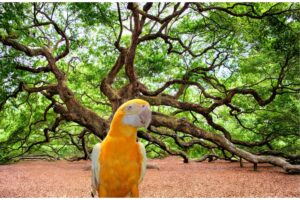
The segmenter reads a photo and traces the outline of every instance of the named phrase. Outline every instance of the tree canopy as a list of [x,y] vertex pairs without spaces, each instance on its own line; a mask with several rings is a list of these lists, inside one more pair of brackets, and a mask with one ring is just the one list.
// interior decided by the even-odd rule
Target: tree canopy
[[177,155],[182,157],[185,163],[191,160],[200,161],[217,158],[232,161],[243,159],[253,163],[269,163],[283,168],[291,173],[300,171],[299,163],[300,149],[299,115],[300,67],[299,59],[300,47],[300,5],[296,3],[175,3],[0,3],[0,10],[0,162],[4,163],[19,159],[25,156],[48,156],[56,158],[75,159],[87,159],[93,145],[104,138],[108,130],[113,114],[120,105],[129,99],[138,98],[146,100],[152,105],[153,117],[150,128],[138,131],[138,135],[146,146],[148,157],[162,157],[168,155]]

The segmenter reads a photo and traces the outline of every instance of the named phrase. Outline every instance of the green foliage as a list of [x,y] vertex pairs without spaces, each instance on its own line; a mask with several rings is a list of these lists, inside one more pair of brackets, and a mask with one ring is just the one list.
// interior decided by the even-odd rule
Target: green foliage
[[[192,51],[202,56],[191,56],[176,39],[171,39],[173,50],[181,54],[171,53],[168,43],[162,38],[140,43],[137,48],[135,58],[135,69],[140,81],[152,91],[160,87],[169,80],[181,79],[188,73],[189,80],[201,84],[208,94],[223,98],[227,91],[223,88],[250,88],[256,90],[263,99],[267,99],[272,93],[272,89],[278,82],[278,77],[287,57],[291,57],[284,73],[285,77],[281,84],[286,90],[277,90],[283,93],[276,96],[273,102],[264,107],[258,106],[252,95],[235,95],[231,104],[242,109],[235,117],[225,105],[216,108],[211,115],[215,123],[222,126],[231,133],[233,139],[250,142],[258,142],[271,135],[270,146],[274,149],[289,154],[299,155],[300,144],[299,121],[300,112],[299,95],[300,76],[299,60],[300,44],[299,30],[300,30],[299,11],[287,12],[274,16],[268,16],[261,19],[254,19],[246,17],[235,17],[225,12],[213,10],[198,13],[194,4],[189,11],[169,24],[168,35],[172,38],[180,38],[185,46],[189,46]],[[4,163],[22,154],[29,155],[47,154],[51,156],[69,158],[82,156],[82,150],[73,144],[70,138],[80,145],[79,137],[82,127],[72,122],[63,122],[55,132],[50,132],[51,142],[35,145],[26,153],[26,148],[36,142],[45,140],[44,129],[52,126],[57,116],[52,108],[45,114],[48,120],[44,121],[44,110],[51,102],[41,95],[22,92],[18,93],[15,98],[6,99],[13,94],[22,81],[31,87],[58,83],[52,73],[35,74],[15,69],[18,64],[23,63],[34,68],[44,67],[48,64],[43,57],[30,58],[0,43],[0,103],[5,102],[0,110],[0,163]],[[100,83],[112,67],[117,59],[118,51],[114,45],[119,33],[120,27],[116,5],[112,3],[37,3],[36,6],[51,15],[53,10],[53,17],[60,28],[64,28],[68,16],[73,20],[68,26],[66,33],[71,43],[69,55],[57,62],[58,67],[68,76],[67,86],[74,92],[76,98],[80,103],[89,108],[105,119],[110,119],[112,111],[107,99],[99,90]],[[62,37],[55,32],[53,25],[41,27],[32,27],[33,3],[0,3],[0,38],[18,39],[22,44],[34,47],[51,46]],[[255,9],[256,14],[261,15],[266,12],[278,12],[290,7],[291,3],[250,3],[246,6],[232,3],[209,2],[200,4],[204,6],[232,7],[231,11],[237,14],[250,13]],[[223,134],[210,126],[202,115],[186,111],[174,113],[177,109],[167,106],[153,106],[154,111],[188,120],[202,129],[219,134]],[[183,102],[196,103],[208,108],[214,101],[204,97],[203,93],[194,85],[185,89],[179,100]],[[199,145],[184,149],[179,147],[172,138],[153,134],[159,138],[172,150],[183,150],[192,158],[198,158],[208,153],[207,149]],[[150,158],[163,157],[168,154],[156,145],[143,140]],[[131,34],[128,30],[129,24],[124,22],[128,29],[123,28],[123,34],[121,38],[121,46],[128,47],[131,42]],[[122,68],[113,87],[118,89],[129,82]],[[90,133],[84,136],[88,150],[100,140]],[[221,65],[206,73],[200,70],[196,73],[189,72],[198,67],[206,69],[214,61]],[[175,84],[165,89],[164,94],[174,95],[181,85]],[[141,36],[147,35],[154,26],[146,21]],[[248,148],[249,151],[256,152],[270,148],[264,145],[259,147]],[[129,13],[123,10],[126,4],[121,4],[122,19],[130,18]],[[65,47],[62,43],[54,52],[56,56],[63,51]],[[183,141],[188,142],[192,137],[178,133]],[[42,23],[46,18],[38,14],[37,19]],[[165,16],[169,15],[168,9],[160,15]],[[206,50],[212,43],[216,43],[214,47]],[[299,3],[292,7],[299,10]],[[47,41],[44,37],[49,37],[52,41]],[[158,8],[158,4],[154,3],[153,7]]]
[[82,20],[86,25],[87,26],[91,26],[99,24],[112,25],[117,18],[117,17],[116,13],[111,10],[110,7],[111,7],[111,3],[73,3],[74,4],[69,4],[69,6],[72,11],[79,12],[79,13],[78,17],[82,19]]

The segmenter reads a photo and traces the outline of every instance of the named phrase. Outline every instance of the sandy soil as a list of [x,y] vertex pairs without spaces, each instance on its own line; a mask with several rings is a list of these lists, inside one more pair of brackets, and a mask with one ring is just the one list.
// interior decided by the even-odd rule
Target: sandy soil
[[[283,173],[281,169],[267,165],[258,165],[258,172],[253,172],[251,164],[246,163],[244,168],[240,168],[238,163],[230,163],[221,161],[210,163],[206,162],[198,163],[183,164],[181,159],[170,157],[162,160],[150,160],[149,163],[159,166],[160,170],[152,169],[148,169],[143,182],[140,186],[140,195],[143,197],[300,197],[300,176],[296,175],[287,175]],[[90,161],[71,162],[63,161],[24,161],[16,164],[0,166],[0,197],[90,197]]]

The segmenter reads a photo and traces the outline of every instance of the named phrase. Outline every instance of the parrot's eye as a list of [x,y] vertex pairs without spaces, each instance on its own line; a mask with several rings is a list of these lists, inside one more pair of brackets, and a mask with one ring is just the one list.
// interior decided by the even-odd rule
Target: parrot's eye
[[130,104],[127,108],[127,110],[130,110],[128,111],[132,110],[132,106]]

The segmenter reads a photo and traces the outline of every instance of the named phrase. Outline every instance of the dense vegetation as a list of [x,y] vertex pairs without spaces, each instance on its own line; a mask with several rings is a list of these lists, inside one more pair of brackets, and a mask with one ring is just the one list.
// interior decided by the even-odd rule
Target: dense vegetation
[[201,161],[207,158],[211,160],[216,158],[234,161],[243,158],[255,164],[265,162],[282,167],[288,172],[296,172],[300,170],[298,164],[300,155],[300,140],[299,123],[300,105],[299,101],[300,79],[299,57],[300,5],[296,3],[148,3],[144,4],[126,3],[0,3],[0,162],[4,163],[30,156],[46,156],[54,158],[77,159],[87,159],[94,144],[105,137],[112,115],[116,108],[128,99],[137,98],[145,99],[153,106],[153,120],[148,130],[139,130],[138,135],[146,145],[148,157],[161,157],[171,154],[180,156],[187,162],[192,159]]

